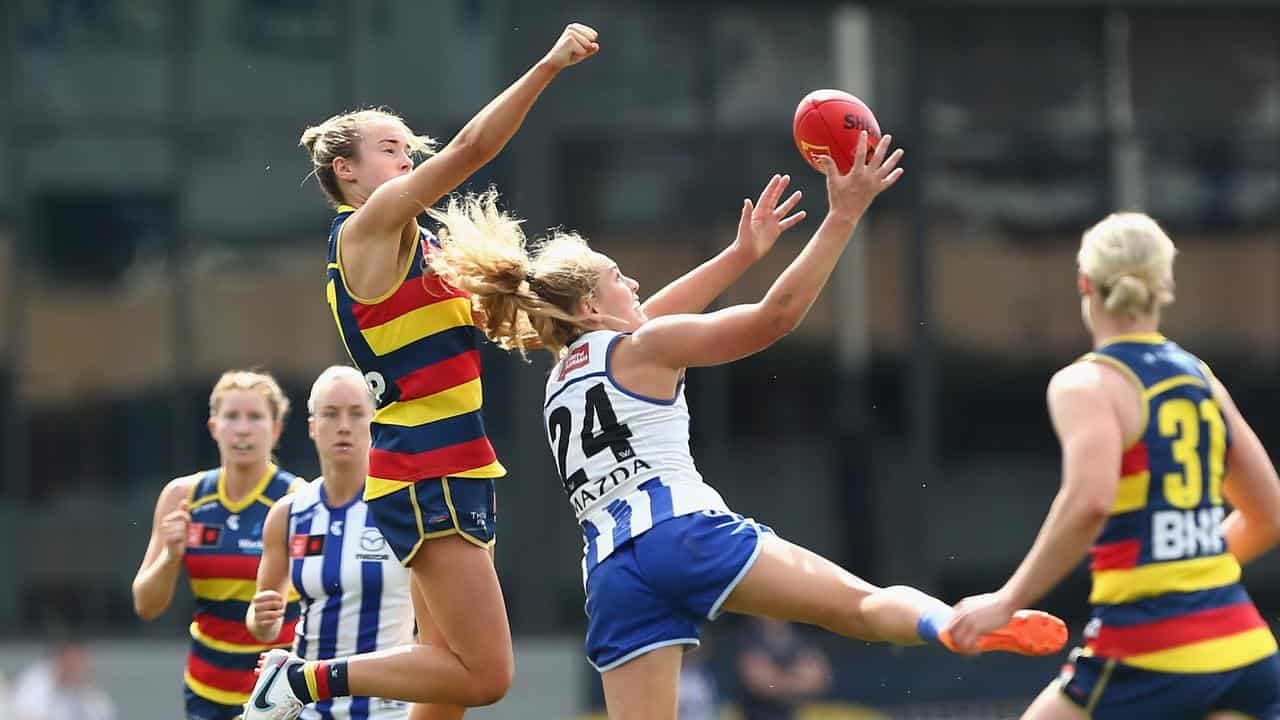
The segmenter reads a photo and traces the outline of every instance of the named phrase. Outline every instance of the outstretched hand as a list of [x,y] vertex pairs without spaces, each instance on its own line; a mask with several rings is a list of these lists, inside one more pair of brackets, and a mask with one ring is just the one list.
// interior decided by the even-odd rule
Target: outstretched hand
[[896,167],[904,152],[899,148],[886,158],[892,139],[892,135],[884,134],[868,161],[868,136],[865,130],[859,134],[851,169],[842,175],[833,160],[828,156],[819,156],[815,158],[820,171],[825,175],[829,201],[829,213],[834,216],[849,218],[857,218],[866,210],[877,195],[891,186],[901,177],[903,170]]
[[770,251],[780,235],[804,219],[807,213],[802,210],[788,216],[803,196],[800,191],[795,191],[779,206],[778,201],[789,184],[791,176],[775,174],[760,194],[758,202],[754,206],[750,199],[745,199],[734,244],[748,253],[753,261],[758,260]]
[[957,651],[966,654],[977,653],[978,643],[982,636],[999,629],[1009,623],[1016,610],[1000,592],[973,596],[964,599],[954,606],[954,614],[946,629],[952,640]]
[[557,71],[579,63],[599,51],[598,36],[597,31],[590,27],[579,23],[571,23],[565,29],[553,47],[543,59]]

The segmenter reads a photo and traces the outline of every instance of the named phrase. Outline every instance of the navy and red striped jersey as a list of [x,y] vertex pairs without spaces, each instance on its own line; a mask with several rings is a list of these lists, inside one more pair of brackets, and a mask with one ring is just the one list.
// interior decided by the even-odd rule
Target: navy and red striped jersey
[[365,376],[378,403],[372,426],[372,445],[365,497],[371,499],[392,493],[421,479],[450,476],[476,478],[495,478],[506,474],[486,434],[482,414],[481,363],[478,350],[481,331],[475,326],[469,295],[446,284],[426,267],[434,236],[419,228],[419,240],[397,284],[378,298],[359,298],[349,290],[343,273],[340,248],[342,227],[356,209],[344,204],[331,225],[326,296],[351,361]]
[[1223,495],[1227,450],[1232,440],[1213,392],[1210,371],[1202,361],[1159,334],[1119,336],[1082,359],[1112,365],[1132,381],[1142,393],[1143,420],[1140,432],[1128,439],[1119,470],[1120,478],[1111,514],[1093,548],[1091,561],[1093,620],[1086,632],[1086,652],[1147,670],[1186,673],[1221,672],[1244,666],[1277,652],[1276,641],[1240,582],[1241,568],[1226,546],[1221,528],[1226,512]]
[[299,609],[297,593],[290,591],[282,633],[270,643],[264,643],[252,636],[245,624],[246,611],[256,591],[257,571],[262,552],[263,528],[269,508],[301,482],[297,477],[270,464],[263,478],[245,498],[233,504],[227,496],[221,468],[200,473],[189,494],[189,511],[191,515],[184,561],[196,602],[195,615],[189,629],[192,640],[185,676],[186,684],[197,696],[222,705],[242,705],[247,700],[256,680],[254,672],[259,654],[271,648],[292,646]]

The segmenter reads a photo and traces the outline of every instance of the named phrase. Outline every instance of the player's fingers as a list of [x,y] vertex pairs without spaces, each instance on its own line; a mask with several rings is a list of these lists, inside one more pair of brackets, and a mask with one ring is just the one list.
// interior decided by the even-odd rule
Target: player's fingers
[[768,207],[772,208],[776,206],[783,193],[788,186],[791,180],[790,175],[784,174],[779,176],[777,182],[773,184],[770,194]]
[[881,190],[887,189],[897,182],[902,175],[904,171],[902,168],[897,168],[891,172],[888,176],[881,181]]
[[770,199],[773,195],[772,191],[782,178],[779,174],[774,174],[762,190],[757,203],[757,207],[768,209],[772,207],[769,203]]
[[567,27],[567,29],[576,31],[582,34],[590,41],[595,41],[598,37],[598,32],[593,28],[587,25],[579,23],[570,23]]
[[775,212],[775,216],[780,217],[786,216],[798,203],[802,197],[802,192],[797,190],[780,205]]
[[834,162],[829,156],[823,155],[816,155],[813,159],[816,166],[819,171],[826,176],[829,180],[839,174]]
[[882,165],[890,147],[891,147],[892,138],[892,134],[885,134],[880,138],[875,147],[869,162],[873,167],[878,168]]
[[779,224],[782,231],[786,231],[800,222],[804,220],[807,215],[806,211],[802,210],[782,220]]
[[868,143],[868,133],[864,130],[859,132],[854,155],[853,164],[852,169],[859,169],[864,167],[866,163]]
[[904,150],[898,147],[887,160],[883,161],[878,170],[881,177],[886,177],[898,164],[904,154]]

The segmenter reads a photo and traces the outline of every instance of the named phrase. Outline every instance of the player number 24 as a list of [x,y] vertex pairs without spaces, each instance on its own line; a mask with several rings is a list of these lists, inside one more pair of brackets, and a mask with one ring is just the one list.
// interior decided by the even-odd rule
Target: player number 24
[[[580,434],[581,447],[584,457],[591,458],[606,449],[611,450],[616,461],[620,462],[632,458],[635,453],[628,439],[633,435],[627,425],[619,423],[603,383],[598,383],[586,392],[582,430]],[[559,406],[549,415],[548,428],[551,440],[556,446],[557,467],[566,491],[571,493],[589,480],[584,469],[569,472],[567,460],[572,424],[571,410],[564,406]],[[596,431],[598,417],[599,432]]]

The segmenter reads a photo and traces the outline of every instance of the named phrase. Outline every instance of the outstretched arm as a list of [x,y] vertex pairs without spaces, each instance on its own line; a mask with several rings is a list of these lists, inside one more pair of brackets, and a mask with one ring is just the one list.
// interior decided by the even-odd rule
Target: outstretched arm
[[373,192],[365,204],[348,220],[343,232],[343,242],[350,244],[382,240],[398,242],[402,229],[441,197],[454,189],[497,155],[515,133],[538,97],[560,71],[598,52],[597,32],[588,26],[575,23],[568,26],[550,51],[518,80],[485,106],[443,149],[423,162],[409,174],[388,181]]
[[647,322],[615,350],[615,361],[629,362],[624,357],[633,354],[639,363],[675,369],[722,364],[759,352],[792,331],[801,322],[826,283],[858,223],[875,196],[895,183],[903,171],[895,168],[903,152],[899,150],[885,158],[892,136],[885,135],[868,164],[866,133],[861,134],[853,165],[848,174],[841,175],[829,157],[820,159],[827,182],[829,211],[816,233],[759,302],[731,307],[713,313],[672,315]]
[[1011,578],[995,593],[967,598],[955,606],[955,614],[948,629],[959,651],[974,652],[981,636],[1006,624],[1017,609],[1031,605],[1053,588],[1079,564],[1105,524],[1115,500],[1123,447],[1123,429],[1102,383],[1101,373],[1108,370],[1093,363],[1077,363],[1060,370],[1050,382],[1048,393],[1050,414],[1063,451],[1062,485],[1030,551]]
[[780,234],[803,220],[806,214],[803,210],[787,216],[802,197],[798,190],[779,206],[778,202],[790,181],[790,176],[775,174],[761,193],[758,203],[754,205],[750,199],[745,199],[735,240],[729,247],[663,288],[643,304],[642,309],[649,319],[673,314],[701,312],[717,297],[741,277],[745,270],[770,251]]

